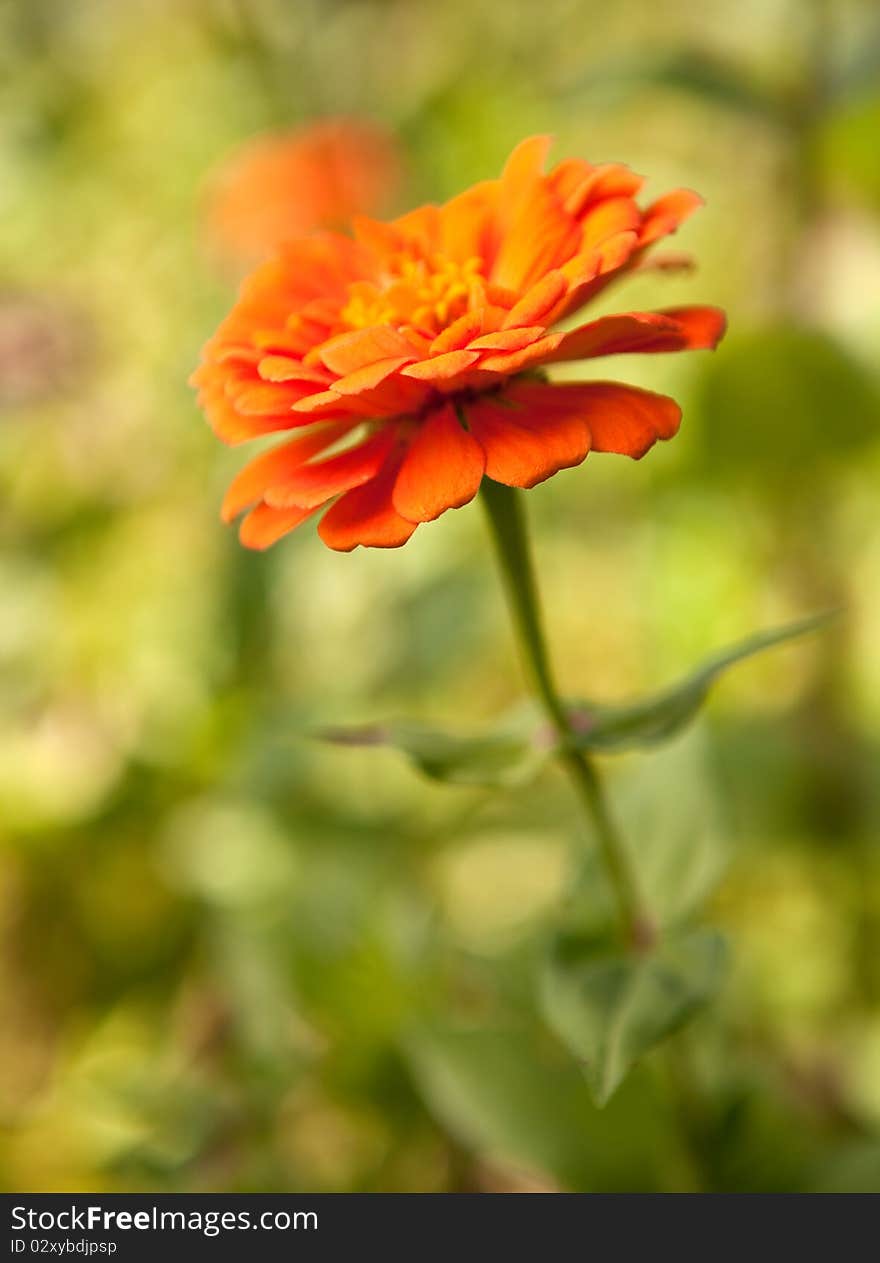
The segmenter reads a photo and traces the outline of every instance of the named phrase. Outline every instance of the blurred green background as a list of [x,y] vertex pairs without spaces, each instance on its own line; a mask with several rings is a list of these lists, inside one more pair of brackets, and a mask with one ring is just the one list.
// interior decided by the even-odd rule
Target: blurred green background
[[[743,5],[682,0],[383,0],[8,0],[0,6],[0,690],[0,1185],[10,1190],[880,1190],[880,853],[876,735],[880,718],[880,442],[880,14],[871,0],[748,0]],[[477,508],[449,514],[396,552],[329,553],[308,526],[266,555],[246,554],[217,519],[223,487],[245,456],[216,443],[185,381],[235,289],[203,242],[203,186],[214,165],[253,133],[336,113],[370,116],[398,134],[409,178],[399,205],[443,198],[498,169],[522,135],[552,130],[557,155],[624,161],[650,176],[649,194],[692,185],[708,203],[673,243],[698,257],[696,274],[629,281],[602,303],[621,310],[706,301],[727,307],[732,331],[718,354],[620,359],[614,375],[675,393],[686,408],[681,436],[639,464],[598,456],[529,493],[552,645],[568,692],[609,701],[661,686],[710,650],[783,619],[842,603],[848,612],[832,631],[739,668],[719,689],[698,728],[659,756],[609,763],[619,811],[646,855],[659,835],[683,838],[672,884],[722,872],[707,913],[733,940],[733,966],[720,1003],[677,1040],[675,1065],[651,1056],[603,1112],[592,1108],[578,1067],[534,1015],[533,971],[545,927],[587,842],[567,785],[549,770],[536,787],[506,795],[428,784],[390,751],[325,749],[301,739],[308,724],[411,716],[478,727],[517,699],[523,689]]]

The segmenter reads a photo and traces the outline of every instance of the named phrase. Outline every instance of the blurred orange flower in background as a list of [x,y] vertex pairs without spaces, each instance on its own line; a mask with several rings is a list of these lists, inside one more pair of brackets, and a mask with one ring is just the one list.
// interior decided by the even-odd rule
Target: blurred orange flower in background
[[386,211],[400,182],[401,160],[394,137],[375,123],[345,118],[328,118],[289,132],[262,135],[250,140],[222,164],[209,184],[206,202],[206,228],[210,243],[220,256],[240,265],[252,266],[272,254],[284,242],[318,229],[341,228],[357,214]]
[[714,348],[724,331],[724,315],[704,306],[606,316],[563,333],[552,326],[579,310],[612,280],[645,264],[645,252],[702,204],[696,193],[677,189],[642,210],[634,199],[643,181],[626,167],[565,160],[544,174],[549,138],[535,137],[517,146],[499,179],[479,183],[441,207],[425,206],[388,223],[356,218],[353,237],[324,233],[290,243],[249,278],[235,307],[204,350],[203,361],[192,380],[216,434],[231,444],[283,429],[302,433],[256,458],[232,481],[222,509],[227,521],[249,508],[240,537],[250,547],[265,548],[331,501],[318,532],[330,548],[399,547],[419,525],[473,499],[484,476],[508,485],[527,488],[584,459],[591,449],[637,457],[678,430],[681,410],[672,398],[614,382],[550,383],[540,371],[549,364],[627,352]]

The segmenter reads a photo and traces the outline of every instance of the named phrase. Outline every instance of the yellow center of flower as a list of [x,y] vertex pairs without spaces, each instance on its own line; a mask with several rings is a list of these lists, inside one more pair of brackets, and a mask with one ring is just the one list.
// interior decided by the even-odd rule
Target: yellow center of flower
[[385,278],[380,282],[357,282],[350,285],[347,302],[340,314],[342,321],[352,329],[384,324],[412,327],[423,334],[433,337],[468,311],[481,288],[482,260],[475,256],[463,264],[451,260],[442,255],[435,255],[428,258],[400,255],[391,260]]

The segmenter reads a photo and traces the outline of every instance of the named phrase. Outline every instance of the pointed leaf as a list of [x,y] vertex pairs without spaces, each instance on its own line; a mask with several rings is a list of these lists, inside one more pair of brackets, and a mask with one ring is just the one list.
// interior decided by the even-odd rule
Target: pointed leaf
[[[324,728],[316,735],[335,744],[355,746],[387,746],[401,751],[424,775],[446,783],[493,788],[520,785],[535,776],[554,751],[554,734],[533,703],[525,703],[502,717],[492,729],[478,735],[447,732],[416,721],[402,720],[364,726]],[[588,751],[613,752],[656,744],[675,735],[695,716],[717,677],[735,663],[821,626],[834,615],[824,613],[753,637],[709,660],[691,676],[659,695],[619,707],[583,702],[569,704],[576,746]]]
[[638,866],[641,886],[653,917],[665,927],[679,926],[698,912],[723,875],[728,859],[723,812],[719,811],[719,790],[715,772],[707,753],[705,734],[697,724],[647,758],[630,760],[620,769],[611,786],[614,814],[621,832],[632,848],[632,862]]
[[723,937],[712,929],[698,929],[664,939],[656,949],[645,955],[595,955],[559,941],[545,973],[542,1000],[547,1020],[582,1064],[594,1098],[600,1106],[609,1099],[639,1057],[684,1024],[715,995],[723,975],[726,953]]
[[[566,1052],[533,1023],[497,1025],[433,1025],[413,1031],[402,1049],[427,1108],[449,1133],[480,1158],[497,1166],[544,1177],[571,1191],[657,1190],[662,1187],[663,1148],[670,1134],[671,1120],[650,1084],[636,1075],[605,1112],[596,1109],[583,1076]],[[659,1145],[645,1145],[646,1133],[660,1139]]]
[[609,706],[586,703],[573,703],[569,710],[578,747],[585,750],[612,752],[653,745],[673,737],[692,720],[706,699],[713,683],[730,667],[765,650],[816,630],[835,617],[836,612],[824,612],[751,637],[710,659],[690,676],[660,694],[625,705]]
[[389,746],[401,752],[422,772],[435,780],[462,785],[496,787],[515,785],[529,778],[548,757],[550,746],[536,726],[535,713],[529,707],[506,719],[498,728],[481,735],[465,735],[445,732],[411,721],[398,721],[358,728],[337,728],[323,730],[319,735],[325,740],[339,744],[358,746]]
[[[720,879],[727,864],[726,837],[712,768],[706,754],[704,735],[697,724],[647,758],[628,760],[609,781],[611,808],[624,844],[638,873],[641,892],[652,920],[666,930],[681,926],[696,914]],[[618,918],[614,898],[600,853],[594,846],[584,849],[577,876],[565,902],[559,927],[582,938],[612,941]]]

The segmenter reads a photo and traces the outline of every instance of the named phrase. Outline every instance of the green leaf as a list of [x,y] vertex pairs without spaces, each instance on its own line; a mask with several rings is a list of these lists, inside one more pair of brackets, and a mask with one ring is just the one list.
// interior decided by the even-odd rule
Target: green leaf
[[665,928],[680,925],[695,914],[721,879],[728,860],[725,832],[719,810],[719,789],[706,751],[705,734],[697,726],[645,759],[635,759],[621,768],[611,785],[613,808],[623,838],[630,846],[643,892],[654,919]]
[[583,1075],[563,1050],[535,1025],[519,1023],[499,1025],[434,1025],[411,1032],[403,1052],[430,1113],[465,1147],[489,1162],[546,1177],[571,1191],[650,1191],[662,1187],[663,1169],[672,1147],[671,1124],[663,1103],[650,1084],[636,1075],[605,1111],[596,1109]]
[[[554,734],[546,721],[542,723],[536,703],[524,703],[503,716],[495,727],[482,734],[467,734],[443,731],[417,721],[401,720],[363,726],[325,728],[317,733],[318,738],[335,744],[359,747],[390,747],[405,755],[421,772],[435,780],[453,784],[494,788],[521,785],[534,777],[554,752]],[[654,745],[677,734],[695,716],[717,677],[737,662],[823,626],[834,614],[824,613],[755,636],[714,657],[685,680],[658,695],[618,707],[582,702],[568,704],[577,746],[586,751],[613,752]]]
[[728,668],[767,649],[817,630],[835,616],[836,612],[824,612],[751,637],[711,658],[691,675],[660,694],[625,705],[613,706],[585,703],[573,704],[570,710],[577,746],[586,751],[612,752],[654,745],[673,737],[693,719],[706,699],[712,685]]
[[597,1105],[608,1101],[639,1057],[687,1022],[718,990],[726,964],[726,949],[722,935],[711,929],[698,929],[664,938],[655,950],[643,955],[596,955],[570,940],[558,940],[543,979],[542,1002],[547,1021],[581,1062]]
[[357,728],[335,728],[323,730],[319,735],[326,741],[353,746],[387,746],[399,750],[422,772],[433,779],[453,784],[489,787],[513,786],[530,778],[547,758],[551,747],[538,728],[534,710],[529,707],[508,718],[496,729],[481,735],[467,735],[444,732],[413,721],[397,721]]
[[[634,868],[638,871],[640,889],[653,922],[667,930],[684,925],[701,907],[724,873],[728,856],[725,834],[719,814],[717,789],[700,728],[696,726],[646,759],[634,759],[619,768],[609,783],[612,811]],[[564,903],[558,925],[567,934],[611,945],[619,922],[614,897],[598,848],[585,848],[576,879]]]

